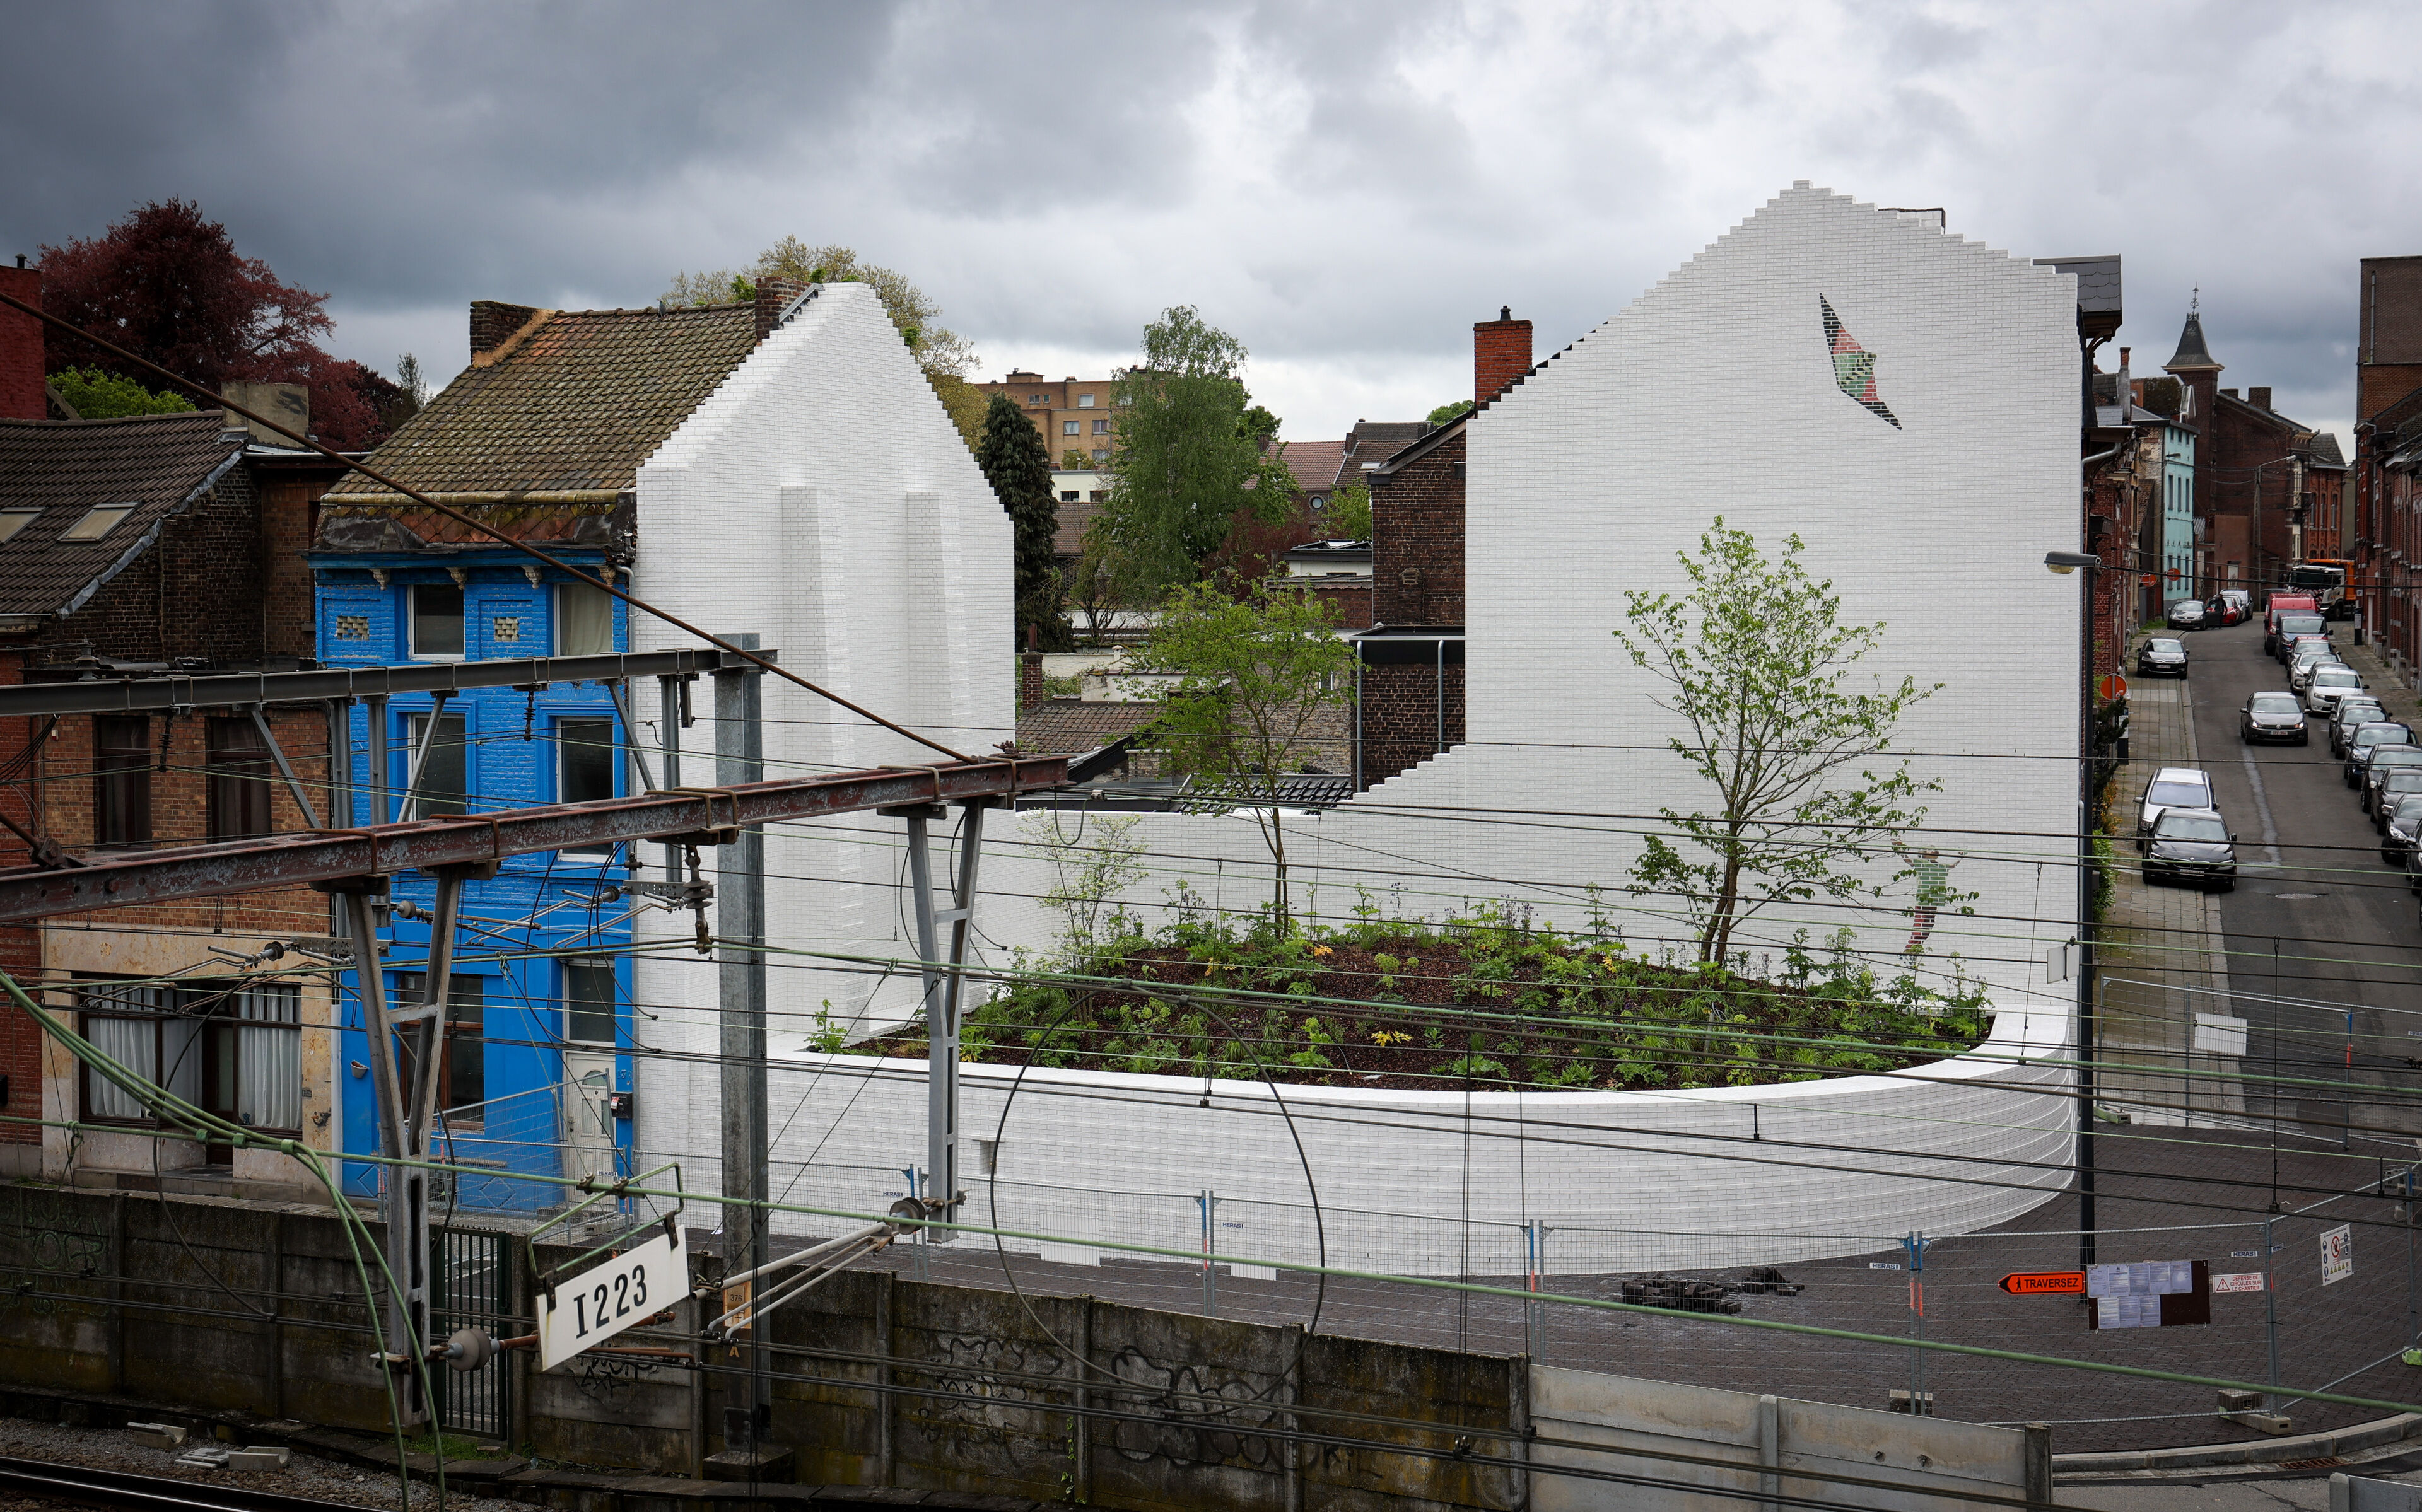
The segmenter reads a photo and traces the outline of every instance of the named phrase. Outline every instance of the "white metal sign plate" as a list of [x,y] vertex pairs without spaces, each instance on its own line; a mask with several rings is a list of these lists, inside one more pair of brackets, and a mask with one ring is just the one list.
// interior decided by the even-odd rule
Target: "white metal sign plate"
[[550,1369],[676,1303],[687,1293],[689,1276],[684,1238],[677,1226],[670,1235],[659,1230],[655,1237],[557,1285],[552,1301],[542,1295],[539,1310],[541,1369]]

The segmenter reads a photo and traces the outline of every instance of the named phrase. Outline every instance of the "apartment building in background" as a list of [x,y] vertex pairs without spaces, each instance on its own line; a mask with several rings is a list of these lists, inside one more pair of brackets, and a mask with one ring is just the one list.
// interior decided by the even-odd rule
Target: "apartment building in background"
[[1093,469],[1107,464],[1116,433],[1113,413],[1113,379],[1081,380],[1072,377],[1051,382],[1029,370],[1012,370],[1002,381],[973,385],[983,393],[1007,395],[1028,414],[1045,439],[1055,470],[1062,470],[1069,451],[1078,451]]

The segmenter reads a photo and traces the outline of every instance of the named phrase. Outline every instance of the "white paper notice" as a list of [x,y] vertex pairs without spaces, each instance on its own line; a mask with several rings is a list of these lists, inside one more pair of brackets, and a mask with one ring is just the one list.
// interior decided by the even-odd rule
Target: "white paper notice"
[[2322,1265],[2322,1281],[2325,1286],[2351,1278],[2354,1269],[2351,1224],[2322,1233],[2320,1237]]

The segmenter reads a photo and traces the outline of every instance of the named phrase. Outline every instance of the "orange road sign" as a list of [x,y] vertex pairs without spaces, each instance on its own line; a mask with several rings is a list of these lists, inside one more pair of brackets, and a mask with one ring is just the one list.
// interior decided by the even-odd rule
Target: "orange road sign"
[[2124,677],[2115,673],[2103,676],[2099,684],[2100,696],[2106,702],[2125,698],[2128,694],[2128,685]]
[[2003,1277],[1998,1285],[2007,1293],[2023,1296],[2045,1295],[2084,1295],[2086,1289],[2086,1276],[2083,1270],[2011,1273]]

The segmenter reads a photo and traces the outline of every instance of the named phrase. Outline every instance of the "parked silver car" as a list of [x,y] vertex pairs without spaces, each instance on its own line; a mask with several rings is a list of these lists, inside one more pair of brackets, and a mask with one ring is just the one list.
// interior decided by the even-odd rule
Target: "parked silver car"
[[[2140,799],[2137,835],[2138,849],[2143,850],[2161,814],[2165,808],[2213,809],[2217,805],[2210,777],[2199,769],[2165,768],[2158,770],[2148,782]],[[2422,758],[2422,751],[2416,751],[2417,758]]]
[[2333,756],[2343,757],[2346,754],[2346,740],[2349,734],[2362,724],[2385,721],[2385,711],[2376,696],[2366,694],[2341,698],[2329,722],[2329,741]]
[[2263,740],[2283,740],[2300,744],[2309,744],[2310,729],[2295,694],[2277,691],[2262,691],[2250,694],[2241,709],[2241,740],[2248,744]]
[[2309,678],[2304,690],[2304,706],[2309,713],[2326,718],[2333,710],[2339,698],[2365,691],[2365,686],[2359,674],[2350,667],[2323,663],[2317,666]]
[[2291,664],[2289,678],[2291,689],[2301,695],[2306,690],[2315,672],[2324,666],[2343,667],[2347,664],[2333,652],[2317,653],[2301,653]]

